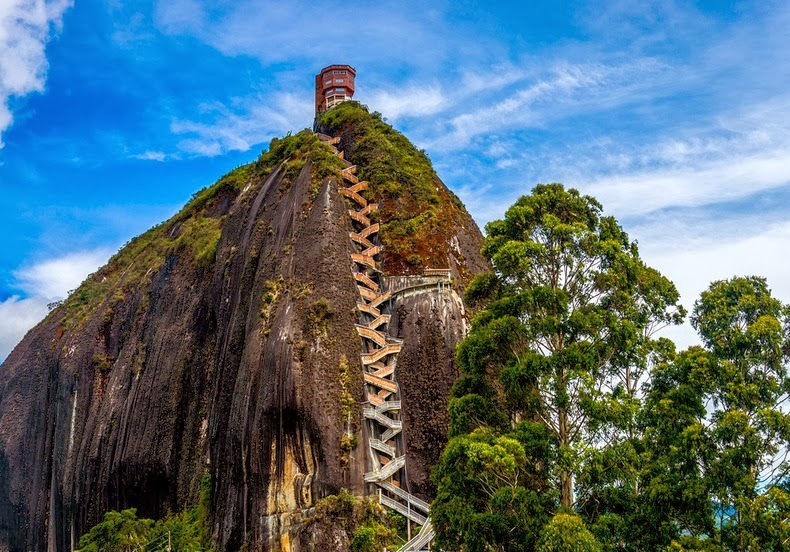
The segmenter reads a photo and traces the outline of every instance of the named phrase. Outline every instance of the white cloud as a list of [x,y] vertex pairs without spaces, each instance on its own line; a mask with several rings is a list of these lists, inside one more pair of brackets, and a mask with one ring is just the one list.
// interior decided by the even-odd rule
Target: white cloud
[[447,106],[448,100],[438,85],[429,86],[414,84],[413,85],[399,86],[392,91],[388,90],[375,90],[365,94],[365,103],[373,110],[381,112],[387,119],[396,120],[404,116],[424,116],[436,114]]
[[68,291],[74,289],[85,279],[87,275],[93,272],[106,262],[109,256],[109,251],[102,249],[98,250],[71,253],[61,257],[41,261],[15,271],[14,275],[17,281],[16,287],[26,292],[29,296],[49,299],[66,297]]
[[314,107],[308,94],[298,96],[290,93],[268,97],[258,97],[238,99],[230,107],[220,103],[203,106],[203,116],[200,121],[176,120],[171,124],[171,132],[187,136],[177,144],[179,149],[190,154],[209,156],[214,156],[230,151],[248,151],[253,145],[262,143],[290,131],[311,126]]
[[276,2],[257,0],[242,0],[218,3],[201,0],[158,0],[154,19],[158,27],[167,34],[194,36],[228,56],[251,55],[266,63],[293,62],[298,59],[320,64],[333,57],[341,56],[353,64],[365,60],[378,63],[389,62],[429,63],[453,48],[451,42],[460,43],[463,39],[447,32],[440,10],[426,10],[424,5],[416,2],[335,4],[293,0],[289,2]]
[[43,91],[48,66],[45,53],[45,47],[50,37],[51,31],[60,27],[64,13],[72,4],[72,0],[4,0],[0,5],[0,147],[3,147],[2,134],[14,121],[9,105],[9,98],[14,97],[21,97],[30,93]]
[[524,68],[510,64],[487,67],[483,71],[475,70],[466,70],[462,76],[460,90],[466,94],[473,94],[485,91],[497,90],[516,83],[527,78],[529,74]]
[[0,304],[0,363],[4,359],[29,330],[45,317],[48,311],[47,304],[55,300],[65,298],[70,290],[75,289],[90,274],[106,262],[110,254],[108,250],[101,249],[90,251],[76,252],[55,258],[43,260],[19,269],[13,273],[16,280],[15,287],[25,292],[27,296],[13,295]]
[[13,296],[0,303],[0,340],[0,362],[2,362],[16,345],[23,338],[27,331],[45,317],[48,311],[47,300],[40,297],[22,299],[18,296]]
[[[639,238],[641,254],[647,263],[657,269],[675,283],[681,295],[681,300],[690,313],[695,302],[712,281],[727,279],[737,276],[757,275],[766,277],[775,297],[790,304],[790,264],[786,262],[785,252],[790,251],[790,222],[785,221],[765,224],[760,215],[721,218],[717,220],[685,220],[680,216],[664,220],[657,218],[648,224],[636,227],[630,233],[632,238]],[[665,335],[672,338],[680,348],[699,343],[696,333],[687,321],[683,326],[666,330]]]
[[604,203],[609,211],[616,213],[620,216],[642,214],[672,206],[696,206],[729,201],[744,198],[758,192],[784,186],[790,183],[790,148],[773,151],[743,155],[722,156],[716,160],[696,165],[692,164],[676,168],[647,170],[604,177],[585,186],[585,190],[591,193]]
[[[615,144],[610,141],[591,148],[582,155],[577,151],[576,174],[566,173],[567,180],[579,185],[602,201],[609,211],[621,216],[643,214],[670,207],[694,207],[739,200],[761,192],[790,185],[790,132],[782,122],[790,118],[790,95],[760,103],[748,105],[742,110],[721,116],[715,123],[674,130],[674,137],[658,137],[643,144]],[[588,157],[586,163],[578,159]],[[564,166],[574,166],[569,161]]]
[[168,157],[164,152],[158,151],[146,151],[140,154],[136,154],[131,157],[142,160],[151,160],[155,161],[162,162]]
[[[544,61],[540,71],[533,71],[532,75],[512,69],[498,80],[494,78],[489,85],[491,91],[506,85],[517,85],[505,95],[477,93],[485,88],[485,84],[467,75],[462,78],[461,84],[454,87],[458,90],[452,101],[462,112],[451,117],[443,136],[433,141],[432,146],[442,151],[452,151],[466,147],[475,137],[486,137],[494,133],[512,133],[529,129],[543,128],[552,121],[569,119],[580,114],[602,113],[619,106],[633,102],[648,91],[657,81],[667,78],[667,67],[653,58],[641,58],[625,63],[571,63],[567,61]],[[467,90],[462,84],[471,80],[472,90]]]

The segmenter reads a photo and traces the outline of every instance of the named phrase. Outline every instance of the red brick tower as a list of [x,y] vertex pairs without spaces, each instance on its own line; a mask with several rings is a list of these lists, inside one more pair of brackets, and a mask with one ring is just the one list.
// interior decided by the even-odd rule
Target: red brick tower
[[319,74],[315,76],[315,105],[316,113],[320,113],[341,102],[352,99],[355,90],[354,85],[356,72],[354,68],[349,65],[331,65],[322,69]]

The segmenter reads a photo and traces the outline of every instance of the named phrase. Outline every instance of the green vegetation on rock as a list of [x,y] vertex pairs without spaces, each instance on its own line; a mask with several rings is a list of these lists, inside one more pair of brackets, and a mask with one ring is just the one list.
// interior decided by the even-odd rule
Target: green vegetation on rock
[[311,199],[314,199],[318,192],[320,184],[324,179],[334,176],[345,166],[323,142],[309,130],[305,129],[294,135],[289,134],[282,138],[274,138],[270,143],[268,150],[263,153],[254,165],[257,172],[261,174],[267,174],[284,160],[288,160],[283,167],[285,184],[290,184],[307,163],[311,163]]
[[359,167],[357,176],[371,184],[367,196],[378,203],[382,225],[380,236],[387,253],[385,268],[406,272],[423,267],[442,268],[447,266],[447,246],[457,224],[463,224],[465,216],[462,204],[454,194],[442,184],[425,152],[417,149],[407,138],[384,121],[378,113],[369,114],[367,109],[356,102],[348,101],[318,115],[316,123],[317,130],[332,135],[342,135],[340,146],[345,152],[348,160]]
[[354,552],[375,552],[394,548],[398,541],[398,534],[395,528],[396,522],[392,517],[388,516],[383,507],[372,497],[358,498],[344,488],[336,495],[330,495],[318,501],[315,507],[316,515],[309,521],[314,523],[324,520],[330,520],[334,523],[338,523],[345,532],[349,540],[351,548]]
[[214,264],[226,216],[217,214],[212,210],[224,199],[234,200],[246,187],[258,184],[276,167],[285,161],[283,168],[285,174],[284,185],[289,185],[308,161],[312,167],[311,193],[315,198],[322,180],[337,173],[344,164],[308,129],[273,141],[255,162],[240,166],[222,177],[214,184],[195,193],[190,201],[176,215],[133,239],[119,250],[104,267],[87,278],[63,303],[65,311],[64,326],[70,328],[80,323],[103,305],[110,309],[114,303],[140,291],[146,292],[155,276],[170,256],[178,257],[178,262],[190,262],[200,269],[210,269]]
[[154,276],[171,255],[187,258],[199,268],[209,267],[215,262],[217,248],[224,222],[224,216],[211,216],[211,209],[223,194],[237,195],[252,175],[252,165],[245,165],[222,177],[217,183],[194,194],[192,200],[176,215],[133,239],[114,255],[103,268],[90,276],[68,297],[63,306],[66,310],[64,325],[70,327],[78,324],[110,297],[112,302],[120,301],[140,290],[146,290],[150,285]]

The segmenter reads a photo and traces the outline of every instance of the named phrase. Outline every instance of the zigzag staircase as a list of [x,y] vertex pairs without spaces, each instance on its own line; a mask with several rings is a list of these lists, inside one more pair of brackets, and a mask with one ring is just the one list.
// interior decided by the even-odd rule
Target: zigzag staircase
[[405,460],[405,454],[402,436],[401,405],[395,370],[398,356],[404,342],[388,335],[386,329],[391,316],[380,311],[393,294],[384,288],[377,258],[383,251],[378,241],[379,224],[371,222],[369,215],[377,211],[377,204],[368,202],[362,194],[368,187],[368,182],[359,180],[355,174],[357,167],[345,160],[343,153],[335,147],[340,141],[339,137],[316,134],[348,166],[340,171],[345,186],[338,191],[357,207],[348,211],[353,230],[349,235],[358,250],[352,256],[354,275],[360,294],[358,305],[360,320],[356,327],[363,344],[361,359],[367,402],[363,409],[370,438],[368,444],[372,466],[370,471],[364,474],[364,481],[378,487],[380,503],[421,526],[421,531],[400,548],[398,552],[429,550],[434,534],[429,517],[429,505],[403,489]]

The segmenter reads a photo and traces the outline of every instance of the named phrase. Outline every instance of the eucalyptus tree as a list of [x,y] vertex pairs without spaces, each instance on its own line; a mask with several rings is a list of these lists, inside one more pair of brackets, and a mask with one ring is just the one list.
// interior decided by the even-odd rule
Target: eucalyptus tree
[[642,489],[632,519],[632,540],[639,544],[634,550],[662,550],[674,542],[684,540],[686,545],[693,543],[700,545],[714,543],[716,534],[711,497],[711,481],[706,471],[713,454],[713,444],[706,422],[706,402],[710,387],[709,374],[716,361],[710,353],[701,347],[694,346],[676,355],[671,350],[653,367],[641,417],[644,447],[641,475]]
[[[746,550],[775,549],[764,544],[782,533],[787,540],[777,550],[790,544],[790,526],[786,519],[790,513],[790,498],[780,484],[787,479],[790,466],[786,460],[790,446],[790,415],[786,412],[790,380],[787,369],[790,358],[790,307],[773,297],[765,279],[751,276],[713,282],[695,304],[691,320],[712,357],[707,374],[707,396],[709,431],[713,448],[707,470],[715,500],[719,508],[722,543],[729,549]],[[777,515],[777,509],[784,511],[783,515]]]
[[555,450],[547,473],[563,508],[570,509],[575,503],[574,482],[591,450],[635,437],[640,385],[645,375],[648,358],[655,345],[654,332],[663,325],[679,323],[684,315],[675,285],[640,260],[638,249],[614,218],[602,215],[602,206],[594,199],[557,184],[535,186],[531,194],[520,198],[506,213],[504,219],[489,223],[483,252],[494,268],[492,273],[476,277],[467,291],[467,300],[479,309],[467,338],[460,344],[457,355],[463,375],[455,386],[451,403],[451,435],[463,434],[483,425],[505,432],[524,421],[538,422],[546,426]]

